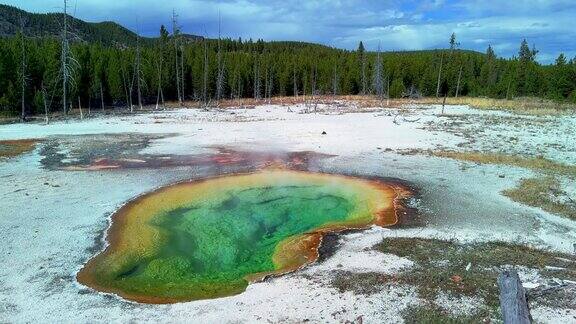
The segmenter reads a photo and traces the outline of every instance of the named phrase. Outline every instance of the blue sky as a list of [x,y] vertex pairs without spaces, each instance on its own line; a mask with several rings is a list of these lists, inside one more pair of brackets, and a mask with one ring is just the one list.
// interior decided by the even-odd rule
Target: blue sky
[[[76,16],[87,21],[113,20],[131,29],[136,29],[137,20],[141,33],[150,36],[157,35],[160,24],[169,24],[172,10],[176,10],[180,18],[180,24],[186,33],[207,35],[212,37],[217,34],[218,11],[222,16],[222,31],[225,36],[271,40],[298,40],[316,42],[341,48],[354,49],[360,40],[364,41],[368,49],[376,49],[380,41],[384,50],[414,50],[446,47],[451,33],[455,31],[462,48],[484,51],[490,43],[495,49],[498,55],[508,57],[516,54],[521,40],[525,38],[539,49],[539,61],[546,63],[552,62],[563,51],[570,59],[576,56],[576,28],[573,24],[576,20],[576,0],[434,0],[412,1],[382,0],[378,1],[358,0],[220,0],[209,1],[188,0],[69,0],[73,11],[76,4]],[[32,12],[50,12],[60,10],[63,0],[0,0],[1,3],[13,5]]]

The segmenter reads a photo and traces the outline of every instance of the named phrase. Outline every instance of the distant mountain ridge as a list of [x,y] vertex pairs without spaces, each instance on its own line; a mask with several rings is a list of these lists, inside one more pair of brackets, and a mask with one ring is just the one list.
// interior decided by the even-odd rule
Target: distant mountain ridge
[[[24,33],[29,37],[61,37],[63,13],[51,13],[43,14],[31,13],[12,6],[4,5],[0,4],[0,37],[11,37],[17,34],[20,29],[20,20],[22,16],[24,23]],[[69,16],[69,22],[73,40],[91,43],[95,42],[99,42],[105,45],[120,46],[130,46],[136,44],[137,34],[117,23],[109,21],[94,23],[86,22]],[[189,41],[196,41],[204,39],[200,36],[190,35],[185,34],[183,38]],[[141,37],[140,39],[142,43],[149,44],[154,42],[155,38]]]
[[[27,37],[35,37],[39,38],[46,37],[60,38],[62,33],[62,13],[48,13],[44,14],[32,13],[23,10],[9,5],[0,4],[0,38],[11,37],[16,36],[20,28],[20,16],[24,21],[24,32]],[[95,23],[87,22],[68,15],[72,41],[91,43],[100,43],[106,46],[116,46],[120,47],[135,46],[137,38],[136,33],[115,22],[107,21]],[[329,46],[317,43],[297,41],[271,41],[265,42],[261,40],[252,40],[255,42],[261,42],[269,44],[277,44],[291,46],[294,48],[313,47],[324,48],[330,48]],[[193,43],[206,39],[202,36],[182,33],[180,36],[184,43]],[[158,38],[140,36],[140,43],[143,45],[153,45]],[[407,54],[414,53],[433,52],[437,50],[419,50],[415,51],[399,51],[395,52]],[[462,52],[478,52],[472,51],[458,50]],[[213,39],[207,39],[211,41],[216,41]]]

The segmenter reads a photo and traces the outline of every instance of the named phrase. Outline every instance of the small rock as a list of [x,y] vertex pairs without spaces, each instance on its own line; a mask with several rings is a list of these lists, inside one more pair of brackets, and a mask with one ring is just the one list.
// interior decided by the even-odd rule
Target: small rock
[[328,132],[324,131],[323,130],[322,135],[327,135],[327,133]]
[[499,178],[505,178],[505,175],[499,175]]
[[462,282],[462,277],[458,276],[459,275],[455,275],[451,277],[450,276],[450,280],[454,282],[454,283],[458,283]]

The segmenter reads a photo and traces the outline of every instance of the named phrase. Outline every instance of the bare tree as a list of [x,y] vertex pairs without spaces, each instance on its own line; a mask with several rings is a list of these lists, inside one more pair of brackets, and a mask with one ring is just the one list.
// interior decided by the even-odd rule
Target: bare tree
[[83,108],[82,110],[81,99],[79,95],[78,98],[78,105],[80,113],[80,118],[83,119]]
[[333,87],[333,97],[336,97],[338,93],[338,75],[337,71],[338,65],[339,64],[335,63],[333,69],[333,81],[332,79]]
[[47,124],[49,123],[48,114],[47,94],[47,93],[46,89],[43,82],[43,80],[41,84],[41,89],[43,97],[44,108],[45,112],[45,123]]
[[221,19],[220,12],[217,14],[219,15],[218,36],[218,42],[217,65],[218,71],[217,70],[216,91],[216,99],[219,103],[223,95],[224,87],[224,70],[222,62],[222,58],[221,35]]
[[386,79],[387,79],[387,84],[386,97],[387,101],[386,105],[389,106],[390,104],[390,85],[391,83],[389,75]]
[[255,100],[259,100],[261,95],[261,89],[260,70],[260,64],[258,59],[257,58],[254,64],[254,82],[253,80],[254,86],[254,98]]
[[[63,14],[62,35],[61,69],[62,77],[62,95],[63,111],[66,116],[68,109],[68,93],[69,87],[74,87],[76,84],[75,77],[75,72],[79,65],[78,61],[73,57],[70,50],[69,39],[70,34],[76,37],[79,37],[69,30],[70,26],[73,22],[73,19],[69,26],[68,19],[68,0],[64,0]],[[70,110],[72,106],[72,102],[70,102]]]
[[239,68],[236,68],[235,73],[236,83],[235,98],[237,101],[238,106],[240,106],[241,103],[240,100],[242,98],[243,88],[243,82],[240,70]]
[[20,81],[21,85],[21,121],[25,121],[26,116],[26,112],[25,107],[26,107],[25,100],[25,95],[27,83],[27,78],[26,71],[27,65],[26,60],[25,39],[24,28],[25,20],[20,13],[20,30],[21,60],[19,76]]
[[133,112],[132,95],[132,83],[128,85],[125,67],[121,62],[121,68],[122,80],[126,98],[126,105],[128,105],[131,112]]
[[67,0],[64,0],[63,21],[62,46],[62,56],[61,58],[62,62],[63,84],[63,109],[65,116],[67,113],[67,91],[69,72],[68,70],[69,66],[68,61],[69,57],[68,50],[69,52],[68,31],[68,25],[67,20],[68,16],[67,11]]
[[[208,95],[207,91],[208,81],[208,52],[207,41],[207,37],[205,36],[203,41],[204,49],[204,71],[203,82],[203,97],[204,105],[208,105]],[[206,36],[206,32],[205,30],[205,34]]]
[[509,78],[509,80],[506,93],[506,100],[510,100],[511,99],[510,97],[512,82],[513,79],[511,78]]
[[264,98],[265,102],[268,98],[269,88],[269,71],[268,62],[266,59],[264,69]]
[[181,106],[183,103],[181,91],[182,89],[180,83],[180,79],[181,75],[180,71],[179,54],[179,46],[178,42],[179,38],[179,33],[180,33],[177,20],[177,15],[174,9],[172,15],[172,35],[174,47],[175,63],[175,72],[178,100]]
[[359,50],[361,69],[361,94],[364,95],[366,94],[367,90],[366,69],[366,58],[365,49],[362,41],[361,43],[360,41]]
[[163,80],[162,76],[163,70],[163,56],[161,51],[160,54],[156,61],[156,67],[158,75],[157,99],[156,104],[156,109],[159,109],[160,100],[162,103],[163,108],[165,103],[164,98],[162,84]]
[[[134,76],[135,74],[133,70],[132,72],[132,76],[130,79],[130,83],[128,83],[128,78],[126,70],[126,68],[123,63],[122,65],[121,63],[120,67],[122,71],[122,82],[124,85],[124,91],[126,95],[126,104],[128,109],[129,107],[130,111],[130,112],[134,112],[134,105],[132,101],[132,97],[134,86]],[[134,70],[136,69],[134,66]]]
[[381,55],[381,47],[379,42],[376,61],[374,65],[373,78],[373,85],[374,91],[377,97],[382,101],[384,98],[384,88],[383,65]]
[[101,80],[100,83],[100,92],[101,108],[101,109],[104,114],[105,109],[104,98],[103,85]]
[[308,88],[308,79],[307,75],[308,75],[306,70],[305,68],[303,75],[303,102],[307,101],[306,100],[306,95]]
[[180,69],[181,77],[180,75],[181,85],[181,90],[182,102],[184,102],[185,98],[185,86],[184,67],[184,62],[185,58],[184,53],[184,48],[182,44],[180,44],[180,48],[181,56],[180,63],[181,67]]
[[463,66],[461,65],[459,72],[457,84],[457,86],[456,90],[455,97],[458,98],[460,90],[461,80],[463,70]]
[[162,25],[160,38],[159,39],[156,54],[155,64],[156,70],[158,76],[157,81],[158,82],[157,89],[157,97],[155,110],[159,109],[160,102],[161,100],[163,108],[165,103],[164,101],[163,88],[162,86],[163,82],[163,70],[165,51],[165,42],[167,39],[167,32],[163,25]]
[[140,37],[139,34],[138,24],[137,22],[137,27],[136,34],[137,40],[136,45],[137,43],[136,54],[136,62],[135,66],[136,72],[135,74],[137,86],[137,91],[139,110],[143,110],[142,98],[142,94],[141,90],[142,86],[142,81],[141,60]]
[[317,67],[316,62],[315,64],[312,71],[311,82],[312,91],[311,96],[312,94],[312,99],[313,101],[316,94],[316,90],[317,74]]
[[441,79],[443,66],[444,56],[444,52],[442,51],[441,59],[440,64],[437,81],[437,85],[436,98],[439,98],[440,93]]
[[268,101],[269,105],[271,103],[274,85],[273,80],[273,71],[272,67],[269,62],[268,62],[266,70],[266,94]]
[[298,98],[298,89],[296,73],[296,61],[294,58],[293,67],[293,93],[295,98]]

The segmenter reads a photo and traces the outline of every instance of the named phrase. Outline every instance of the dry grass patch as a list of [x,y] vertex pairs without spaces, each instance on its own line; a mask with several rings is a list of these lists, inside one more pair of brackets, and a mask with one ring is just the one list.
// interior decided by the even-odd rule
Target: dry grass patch
[[[576,111],[576,104],[559,102],[555,101],[538,98],[517,98],[512,100],[484,98],[480,97],[460,97],[458,98],[447,98],[446,104],[451,105],[467,105],[474,108],[486,110],[505,110],[520,114],[533,115],[553,115],[574,114]],[[422,103],[435,104],[441,103],[437,98],[425,98],[421,100]]]
[[[576,280],[576,263],[560,261],[557,257],[561,257],[567,260],[576,260],[573,256],[546,252],[519,245],[513,245],[502,243],[486,243],[474,245],[459,244],[452,242],[429,239],[395,238],[385,240],[375,248],[380,251],[407,258],[417,263],[417,267],[412,271],[401,273],[398,277],[399,281],[415,285],[419,290],[420,295],[428,300],[433,300],[440,290],[449,292],[455,295],[476,296],[483,298],[489,306],[499,306],[496,279],[501,269],[507,265],[523,266],[540,270],[543,275],[547,274],[546,266],[554,266],[567,268],[565,273],[553,273],[563,279]],[[466,272],[467,264],[471,265],[470,270]]]
[[[548,212],[565,216],[576,221],[576,203],[567,195],[562,191],[560,182],[554,176],[546,176],[537,178],[525,179],[521,181],[520,185],[516,188],[504,191],[503,194],[513,200],[530,206],[540,208]],[[560,202],[557,197],[566,197]]]
[[32,150],[35,146],[38,140],[32,139],[27,139],[25,140],[4,140],[0,141],[0,159],[5,158],[10,158],[15,157]]
[[490,323],[490,314],[486,311],[481,311],[472,315],[467,315],[455,316],[436,306],[430,305],[422,305],[424,306],[410,307],[403,312],[403,316],[405,323],[410,324],[449,324],[472,323]]
[[[532,269],[537,269],[543,278],[556,278],[564,280],[576,280],[576,256],[543,251],[524,246],[496,242],[476,244],[462,244],[455,242],[430,239],[408,238],[387,238],[373,248],[378,251],[406,258],[414,262],[416,266],[392,275],[373,273],[357,273],[340,271],[336,273],[331,284],[341,292],[352,291],[358,294],[374,294],[387,288],[385,286],[398,284],[414,286],[417,290],[420,297],[428,303],[420,307],[410,308],[403,314],[408,322],[474,322],[488,318],[496,319],[499,315],[499,292],[497,286],[497,277],[502,270],[511,266],[521,266]],[[478,305],[477,310],[468,316],[454,316],[441,309],[435,302],[441,292],[457,297],[478,297],[485,303]],[[543,303],[547,295],[532,297],[531,302]],[[564,270],[552,271],[546,266],[557,267]],[[561,304],[562,300],[556,300],[551,303]],[[560,295],[563,300],[571,296]]]
[[536,178],[524,179],[516,188],[504,191],[503,194],[514,201],[530,206],[540,208],[548,212],[564,216],[576,220],[576,202],[571,198],[569,194],[563,191],[558,176],[565,176],[571,178],[576,177],[576,166],[564,164],[549,160],[542,157],[529,158],[518,156],[490,153],[466,152],[430,152],[434,156],[455,159],[463,161],[472,162],[483,164],[489,164],[506,165],[528,169],[545,174]]
[[[396,107],[411,103],[419,103],[414,100],[400,99],[381,100],[374,96],[364,95],[347,95],[335,96],[329,95],[305,96],[300,96],[296,97],[290,96],[280,96],[267,99],[257,99],[251,98],[231,99],[221,100],[220,102],[214,101],[209,103],[209,107],[216,108],[253,108],[257,106],[267,105],[288,106],[292,106],[300,104],[317,104],[338,105],[344,102],[352,104],[358,109]],[[194,101],[184,102],[184,107],[199,108],[205,107],[202,102]],[[177,108],[180,106],[176,103],[167,103],[166,108]]]
[[466,152],[460,152],[441,151],[437,152],[430,152],[434,156],[484,164],[491,164],[506,165],[528,169],[541,172],[558,174],[568,176],[576,176],[576,166],[563,164],[541,157],[530,158],[519,156],[494,153]]

